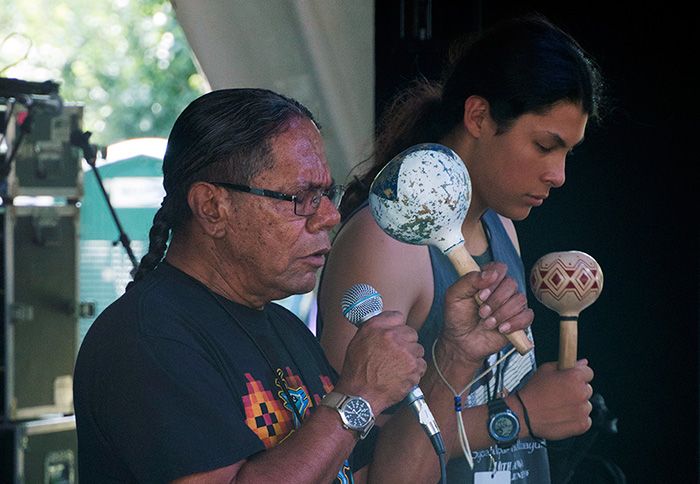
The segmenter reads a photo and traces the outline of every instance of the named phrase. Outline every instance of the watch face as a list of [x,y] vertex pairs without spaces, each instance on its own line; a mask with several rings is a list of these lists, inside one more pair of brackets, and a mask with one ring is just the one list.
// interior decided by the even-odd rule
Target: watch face
[[369,405],[363,400],[358,398],[354,398],[347,401],[343,409],[343,413],[346,418],[348,426],[357,429],[361,429],[370,422],[372,415]]
[[504,438],[509,438],[513,435],[514,431],[514,423],[512,419],[508,417],[504,416],[500,416],[495,419],[493,424],[495,433],[500,436]]
[[489,432],[492,438],[500,444],[507,445],[513,443],[516,439],[520,429],[518,419],[512,412],[504,411],[493,416],[489,423]]

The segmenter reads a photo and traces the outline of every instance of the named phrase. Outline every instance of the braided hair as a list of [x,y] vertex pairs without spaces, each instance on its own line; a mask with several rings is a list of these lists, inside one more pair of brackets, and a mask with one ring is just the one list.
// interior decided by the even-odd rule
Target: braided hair
[[200,97],[187,106],[177,119],[170,134],[163,162],[163,184],[166,193],[149,232],[149,250],[142,258],[133,278],[136,283],[163,261],[171,234],[183,226],[192,215],[187,199],[189,188],[194,182],[216,178],[246,184],[259,173],[272,167],[274,162],[271,152],[270,139],[286,130],[290,120],[297,118],[308,118],[318,126],[311,112],[297,101],[265,89],[242,88],[215,90]]
[[439,141],[463,121],[465,99],[473,95],[484,97],[489,103],[499,134],[506,132],[519,116],[528,113],[543,114],[557,102],[565,100],[579,104],[592,121],[601,117],[603,82],[596,65],[573,38],[537,13],[507,20],[494,26],[477,37],[459,39],[449,52],[447,66],[441,79],[437,81],[419,79],[397,94],[380,118],[373,154],[355,168],[361,169],[370,164],[362,176],[357,176],[349,185],[340,208],[341,215],[344,220],[367,198],[370,185],[377,174],[395,155],[415,144]]

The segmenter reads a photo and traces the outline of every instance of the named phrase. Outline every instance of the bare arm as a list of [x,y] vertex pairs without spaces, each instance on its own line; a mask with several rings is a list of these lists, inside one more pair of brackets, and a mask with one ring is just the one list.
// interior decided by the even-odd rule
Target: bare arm
[[320,406],[304,423],[303,427],[292,433],[284,442],[273,448],[259,453],[247,460],[240,461],[235,464],[210,471],[191,475],[173,481],[178,484],[205,483],[209,484],[226,483],[259,483],[282,482],[297,483],[320,482],[331,482],[356,443],[356,437],[353,432],[343,428],[337,413],[331,408]]
[[383,299],[385,308],[402,312],[407,318],[407,324],[415,329],[419,329],[428,313],[432,299],[432,281],[425,283],[426,273],[430,274],[430,262],[427,248],[403,243],[390,238],[377,226],[367,208],[357,214],[337,236],[327,261],[322,283],[320,287],[319,311],[323,318],[323,327],[320,342],[330,362],[337,371],[341,371],[348,343],[358,330],[343,317],[340,309],[342,296],[353,284],[364,283],[378,289]]

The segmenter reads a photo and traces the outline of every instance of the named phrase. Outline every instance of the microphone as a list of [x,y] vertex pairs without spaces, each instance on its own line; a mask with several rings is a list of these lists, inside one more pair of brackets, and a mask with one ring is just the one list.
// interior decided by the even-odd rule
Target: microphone
[[[346,291],[341,301],[342,314],[354,325],[359,328],[365,322],[383,311],[383,301],[380,294],[371,285],[359,283],[354,285]],[[415,386],[408,394],[404,401],[410,406],[438,455],[442,455],[446,452],[443,440],[437,423],[425,400],[424,395],[419,387]]]

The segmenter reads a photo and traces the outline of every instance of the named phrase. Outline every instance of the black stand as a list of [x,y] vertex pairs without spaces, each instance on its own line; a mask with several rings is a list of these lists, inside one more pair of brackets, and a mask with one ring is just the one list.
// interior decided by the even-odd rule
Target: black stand
[[[55,116],[61,112],[63,105],[62,101],[56,92],[48,96],[42,95],[17,94],[7,98],[10,104],[10,109],[7,115],[7,121],[2,128],[1,136],[6,136],[10,116],[11,116],[15,106],[18,102],[26,106],[27,110],[26,116],[19,126],[19,133],[11,149],[9,157],[4,160],[0,160],[0,180],[4,183],[11,170],[12,164],[25,135],[31,134],[33,126],[35,112],[38,110],[50,115]],[[0,98],[3,99],[4,83],[0,81]]]
[[70,141],[72,145],[79,147],[82,151],[87,162],[92,168],[98,183],[116,226],[119,233],[119,239],[113,242],[114,245],[121,242],[132,264],[133,268],[131,273],[132,277],[138,267],[138,263],[130,246],[130,240],[125,232],[109,199],[109,196],[105,189],[100,173],[96,166],[96,150],[88,143],[92,132],[82,132],[77,129],[72,129],[70,136]]
[[[13,146],[11,147],[11,151],[9,156],[6,160],[2,160],[2,166],[0,166],[0,179],[4,182],[11,171],[12,163],[25,135],[31,133],[33,121],[33,108],[30,106],[27,111],[27,116],[19,127],[19,132]],[[3,129],[3,133],[6,137],[7,123]],[[11,110],[14,109],[15,99],[12,100],[12,106]]]

